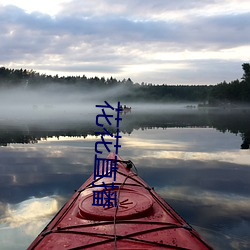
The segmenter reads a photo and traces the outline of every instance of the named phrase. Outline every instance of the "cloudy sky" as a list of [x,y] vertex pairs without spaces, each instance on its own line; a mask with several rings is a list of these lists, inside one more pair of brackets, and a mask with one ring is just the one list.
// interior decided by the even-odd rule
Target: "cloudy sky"
[[224,80],[229,81],[241,78],[243,72],[241,67],[242,63],[250,61],[250,0],[244,0],[137,0],[49,0],[38,1],[30,0],[0,0],[0,66],[11,68],[21,68],[32,69],[41,73],[64,75],[80,75],[104,77],[112,76],[121,80],[129,77],[135,82],[146,82],[156,84],[215,84]]

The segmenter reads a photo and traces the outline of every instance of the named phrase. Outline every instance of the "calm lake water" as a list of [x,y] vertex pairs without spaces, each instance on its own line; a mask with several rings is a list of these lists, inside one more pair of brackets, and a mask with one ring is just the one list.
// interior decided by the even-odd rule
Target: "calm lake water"
[[[134,105],[132,113],[122,114],[123,121],[120,126],[122,132],[121,147],[118,154],[125,159],[133,161],[137,168],[140,176],[151,186],[188,222],[216,249],[250,249],[250,152],[249,148],[250,136],[250,110],[200,110],[196,108],[189,109],[184,106],[160,106],[156,108],[141,107]],[[93,134],[99,130],[95,124],[96,111],[79,113],[67,110],[55,115],[53,109],[48,112],[39,107],[34,107],[29,111],[40,115],[35,116],[5,117],[0,119],[0,239],[1,249],[25,249],[79,186],[90,176],[94,168],[95,142],[100,139]]]

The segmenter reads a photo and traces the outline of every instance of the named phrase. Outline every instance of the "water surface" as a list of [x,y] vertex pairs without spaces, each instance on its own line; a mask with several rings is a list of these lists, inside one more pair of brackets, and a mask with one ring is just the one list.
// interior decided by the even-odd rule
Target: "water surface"
[[[120,127],[122,131],[121,147],[118,152],[123,158],[132,160],[136,166],[141,177],[151,186],[183,217],[216,249],[250,249],[250,185],[250,150],[241,148],[249,148],[249,110],[204,110],[167,107],[158,108],[154,110],[146,108],[135,107],[130,114],[122,114],[123,120]],[[95,142],[100,139],[93,134],[99,129],[95,126],[95,114],[91,112],[64,119],[32,119],[25,120],[5,119],[0,121],[0,159],[0,235],[1,249],[25,249],[73,193],[89,176],[93,171]]]

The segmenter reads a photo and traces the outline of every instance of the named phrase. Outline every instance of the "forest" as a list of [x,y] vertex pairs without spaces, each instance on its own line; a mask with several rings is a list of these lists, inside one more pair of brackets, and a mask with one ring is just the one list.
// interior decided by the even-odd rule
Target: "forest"
[[242,64],[243,74],[242,78],[228,82],[224,81],[215,85],[167,85],[169,84],[156,85],[149,83],[134,83],[130,78],[121,80],[118,80],[112,77],[106,79],[103,77],[92,77],[88,78],[84,75],[80,76],[64,76],[60,77],[57,75],[54,76],[45,74],[41,74],[33,70],[19,69],[11,69],[3,67],[0,67],[0,88],[13,88],[18,87],[30,89],[35,89],[41,87],[48,86],[52,84],[63,85],[69,86],[73,88],[77,88],[85,93],[92,90],[96,90],[100,91],[105,90],[111,90],[117,87],[118,90],[113,97],[114,100],[134,102],[138,101],[159,102],[175,102],[179,101],[188,102],[199,102],[201,106],[216,106],[238,104],[250,104],[250,64],[247,63]]

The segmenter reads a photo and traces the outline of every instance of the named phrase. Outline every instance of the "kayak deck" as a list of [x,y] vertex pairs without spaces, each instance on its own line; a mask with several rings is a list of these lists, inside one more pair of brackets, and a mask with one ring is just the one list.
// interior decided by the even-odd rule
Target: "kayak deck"
[[[93,191],[104,189],[96,186],[105,183],[111,190],[111,178],[103,177],[98,178],[94,182],[94,174],[76,191],[72,197],[38,236],[28,249],[124,249],[183,249],[213,249],[203,241],[197,232],[186,222],[150,187],[128,167],[126,163],[117,155],[110,153],[107,158],[112,159],[118,158],[115,184],[117,192],[117,207],[97,206],[93,206]],[[92,184],[93,180],[94,186]]]

